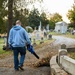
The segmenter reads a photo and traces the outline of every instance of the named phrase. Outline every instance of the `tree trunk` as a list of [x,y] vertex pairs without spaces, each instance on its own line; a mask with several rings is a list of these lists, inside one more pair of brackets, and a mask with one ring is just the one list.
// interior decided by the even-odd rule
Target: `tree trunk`
[[8,38],[9,32],[12,26],[13,22],[13,0],[8,0],[8,21],[7,34],[7,47],[8,45]]

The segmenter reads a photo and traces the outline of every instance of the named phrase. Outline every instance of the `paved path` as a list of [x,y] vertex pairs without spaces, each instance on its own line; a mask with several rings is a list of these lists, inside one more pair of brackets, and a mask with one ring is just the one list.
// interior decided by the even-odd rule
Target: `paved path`
[[75,39],[65,37],[61,36],[52,36],[53,39],[57,39],[56,40],[53,44],[55,45],[59,45],[64,44],[68,47],[75,47]]

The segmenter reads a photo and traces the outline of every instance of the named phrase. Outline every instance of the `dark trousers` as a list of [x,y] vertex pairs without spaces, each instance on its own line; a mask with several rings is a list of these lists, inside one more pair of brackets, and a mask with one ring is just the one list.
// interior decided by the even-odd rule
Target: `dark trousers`
[[[18,65],[23,66],[24,61],[26,52],[26,48],[24,47],[13,47],[14,60],[14,68],[17,69],[18,69]],[[20,61],[18,57],[19,56],[20,53]]]

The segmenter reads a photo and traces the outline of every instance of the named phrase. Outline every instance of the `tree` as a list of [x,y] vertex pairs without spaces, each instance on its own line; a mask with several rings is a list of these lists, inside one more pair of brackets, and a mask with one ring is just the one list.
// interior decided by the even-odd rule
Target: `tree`
[[55,13],[50,17],[50,21],[51,20],[55,23],[61,21],[62,21],[62,17],[59,13]]
[[55,27],[55,23],[51,20],[49,21],[50,29],[54,29]]
[[29,22],[29,26],[32,26],[30,27],[35,28],[36,27],[37,29],[40,23],[40,15],[38,10],[34,8],[30,13],[28,18]]
[[67,16],[71,23],[70,26],[75,27],[75,3],[72,7],[72,9],[68,10]]
[[[0,23],[3,25],[4,19],[5,18],[5,15],[7,17],[8,16],[8,33],[10,29],[12,27],[12,24],[13,24],[13,12],[15,7],[17,11],[18,9],[23,9],[23,8],[26,9],[27,5],[34,3],[34,2],[38,1],[41,2],[42,0],[0,0]],[[2,27],[0,27],[0,32],[2,29],[1,29]],[[4,13],[4,16],[3,16]],[[8,11],[6,12],[6,11]],[[8,12],[8,13],[7,13]]]
[[50,28],[54,29],[55,25],[56,22],[63,21],[62,17],[59,13],[55,13],[51,15],[50,20]]
[[5,7],[5,4],[6,0],[0,0],[0,33],[4,33],[6,31],[5,22],[5,16],[7,16],[7,11]]
[[45,28],[48,23],[49,25],[49,20],[47,19],[46,14],[47,13],[43,12],[42,13],[40,16],[43,28],[44,27]]
[[12,27],[13,23],[13,0],[8,0],[8,31],[9,33],[9,29]]
[[75,22],[75,4],[74,6],[73,4],[72,9],[68,10],[67,16],[70,21],[71,22]]
[[22,9],[18,10],[14,9],[13,16],[13,21],[14,23],[17,19],[21,20],[23,28],[24,27],[28,25],[29,25],[28,20],[29,11],[26,7],[25,9]]

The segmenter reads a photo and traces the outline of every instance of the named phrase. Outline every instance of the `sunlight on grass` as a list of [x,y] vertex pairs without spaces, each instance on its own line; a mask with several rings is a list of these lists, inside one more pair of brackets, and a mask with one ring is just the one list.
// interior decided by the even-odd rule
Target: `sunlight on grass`
[[0,46],[0,59],[2,59],[6,57],[7,56],[11,55],[12,53],[12,51],[4,51],[2,48],[2,46]]
[[44,43],[40,44],[38,44],[34,47],[35,49],[42,48],[42,47],[47,45],[49,42],[49,44],[53,42],[55,40],[53,39],[51,40],[45,40]]
[[0,38],[0,44],[3,44],[4,43],[4,39],[2,38]]
[[68,53],[71,58],[75,59],[75,52],[70,52]]
[[66,37],[75,39],[75,35],[67,34],[69,35],[63,35]]
[[0,59],[2,55],[8,55],[12,52],[10,51],[6,51],[2,49],[3,47],[4,39],[2,38],[0,38]]
[[61,33],[51,32],[49,34],[58,36],[62,36],[70,38],[74,38],[75,40],[75,33],[73,36],[72,34],[68,32],[64,34]]
[[2,49],[4,47],[0,46],[0,54],[10,54],[12,52],[10,51],[6,51]]
[[62,33],[52,32],[48,33],[52,35],[64,35]]

